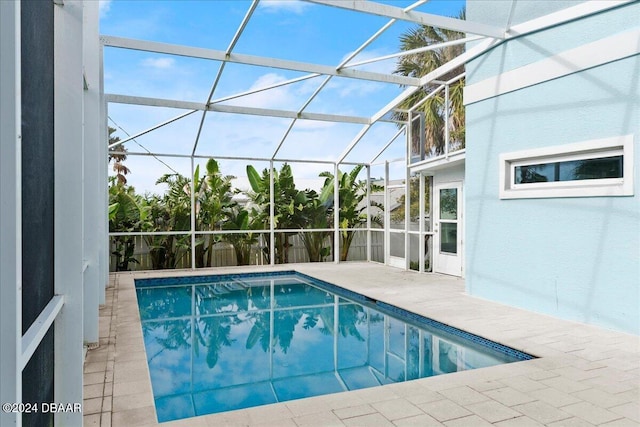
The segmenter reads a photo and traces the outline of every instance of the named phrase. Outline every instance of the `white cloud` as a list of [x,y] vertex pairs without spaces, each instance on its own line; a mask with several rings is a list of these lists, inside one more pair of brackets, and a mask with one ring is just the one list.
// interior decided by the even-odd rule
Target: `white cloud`
[[[386,84],[372,81],[345,79],[335,79],[329,84],[329,88],[334,91],[340,98],[366,97],[378,92],[383,88],[387,86]],[[349,69],[372,72],[383,74],[392,74],[396,66],[396,59],[388,59],[386,60],[378,61],[354,67],[347,67]],[[360,53],[349,62],[355,63],[388,55],[391,51],[384,49],[372,49]],[[342,62],[354,52],[349,52],[342,57]]]
[[351,82],[350,81],[348,85],[344,85],[338,92],[340,97],[344,98],[355,97],[353,96],[362,97],[374,93],[379,90],[380,84],[373,82],[367,82],[359,81],[357,82]]
[[175,59],[166,57],[168,58],[147,58],[142,61],[142,65],[147,67],[159,69],[167,69],[172,68],[175,63]]
[[[248,95],[236,98],[227,103],[234,105],[261,108],[272,108],[293,109],[298,108],[297,105],[303,102],[298,96],[293,86],[289,85],[285,85]],[[269,73],[261,76],[252,84],[248,91],[260,89],[279,83],[286,81],[285,77],[276,73]]]
[[259,3],[259,7],[268,12],[275,12],[285,11],[292,12],[298,14],[302,14],[305,9],[310,5],[309,3],[293,0],[264,0]]
[[[374,62],[355,67],[353,69],[388,74],[392,74],[396,68],[397,58],[392,58]],[[396,53],[386,49],[373,49],[371,50],[366,50],[360,53],[349,62],[351,63],[355,63],[385,56]],[[344,60],[354,52],[350,52],[341,59]]]
[[100,17],[105,17],[106,15],[109,11],[111,6],[111,1],[113,0],[99,0],[99,11]]
[[286,80],[284,77],[276,73],[269,73],[259,77],[253,84],[250,89],[252,90],[268,86],[275,84],[280,83]]

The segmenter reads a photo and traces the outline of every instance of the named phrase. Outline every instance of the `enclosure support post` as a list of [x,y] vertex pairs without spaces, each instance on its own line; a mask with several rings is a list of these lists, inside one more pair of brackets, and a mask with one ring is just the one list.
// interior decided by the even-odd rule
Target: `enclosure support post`
[[450,117],[449,119],[450,111],[449,113],[450,107],[450,102],[449,95],[450,97],[449,88],[449,84],[445,84],[445,100],[444,111],[445,115],[444,119],[445,123],[444,122],[445,130],[444,128],[445,144],[445,157],[448,158],[449,152],[449,144],[450,134],[449,123]]
[[[429,222],[428,226],[430,232],[434,229],[434,216],[433,212],[434,200],[434,182],[432,177],[431,177],[428,184],[429,192],[429,201],[428,199],[429,207]],[[433,236],[431,239],[431,249],[429,253],[430,271],[433,272],[433,263],[434,243]],[[434,235],[430,234],[432,236]]]
[[371,237],[371,165],[367,165],[366,170],[367,174],[366,175],[367,182],[366,193],[366,202],[367,224],[367,261],[371,263],[371,244],[372,246]]
[[110,241],[108,225],[109,190],[108,185],[108,106],[104,94],[104,45],[100,40],[99,61],[100,130],[100,169],[102,202],[101,211],[101,220],[96,233],[104,239],[97,238],[103,242],[99,248],[99,260],[100,270],[99,275],[103,288],[99,295],[99,304],[106,304],[106,289],[109,284],[110,248]]
[[339,175],[339,162],[336,162],[334,168],[334,261],[336,264],[340,262],[340,220],[339,191],[339,186],[340,182]]
[[[406,142],[405,182],[405,194],[404,203],[405,207],[404,224],[404,246],[405,270],[409,270],[411,257],[410,250],[410,235],[409,231],[410,215],[410,208],[411,172],[409,166],[411,159],[411,137],[406,140]],[[412,124],[410,124],[408,128],[412,129]],[[411,130],[408,135],[412,135]]]
[[[64,297],[64,305],[55,318],[54,328],[54,402],[82,402],[83,386],[83,297],[83,221],[78,219],[78,212],[83,212],[83,178],[82,174],[84,145],[83,124],[83,71],[83,2],[66,0],[64,6],[54,5],[54,87],[55,95],[54,110],[55,114],[54,127],[54,236],[54,294]],[[78,412],[55,413],[54,425],[82,425],[82,413]]]
[[[102,244],[101,236],[97,231],[105,220],[105,213],[102,198],[96,196],[104,194],[104,183],[108,177],[101,175],[103,163],[108,161],[101,155],[104,147],[101,138],[101,115],[99,72],[99,59],[100,49],[97,26],[89,25],[83,27],[83,57],[85,86],[83,95],[84,99],[83,111],[84,115],[83,174],[83,239],[84,325],[84,340],[87,345],[99,345],[99,311],[100,295],[105,293],[101,275],[101,264],[100,251]],[[88,2],[83,4],[83,18],[85,22],[98,22],[99,11],[96,2]]]
[[100,104],[102,109],[100,109],[102,128],[100,143],[102,156],[101,175],[104,179],[102,183],[102,204],[103,220],[98,231],[100,235],[104,238],[100,251],[100,258],[102,262],[102,267],[100,276],[104,282],[104,292],[100,292],[100,304],[105,304],[107,299],[107,286],[109,286],[109,272],[111,265],[111,239],[109,236],[109,222],[108,218],[109,206],[109,148],[107,144],[109,140],[109,106],[107,102],[104,98],[104,67],[102,63],[104,60],[104,46],[100,51]]
[[275,265],[275,222],[274,218],[275,214],[275,209],[274,202],[275,204],[274,183],[274,163],[271,159],[269,168],[270,174],[270,192],[269,190],[270,198],[269,206],[270,212],[270,249],[269,247],[270,255],[270,265]]
[[195,270],[196,268],[196,255],[195,234],[196,228],[195,205],[195,185],[194,178],[195,180],[194,158],[191,156],[190,161],[191,170],[190,189],[191,208],[190,211],[191,249],[191,268]]
[[[0,169],[2,173],[0,180],[0,228],[0,314],[0,344],[0,379],[0,402],[20,402],[22,398],[22,373],[18,363],[21,352],[22,305],[21,298],[22,268],[22,241],[21,150],[21,7],[20,2],[8,2],[0,1],[0,61],[4,66],[0,78],[0,124]],[[0,424],[21,426],[22,416],[17,412],[9,412],[1,411],[0,416]]]
[[384,179],[384,205],[385,209],[383,214],[384,214],[384,249],[384,264],[389,266],[390,242],[390,218],[389,209],[390,205],[389,188],[388,190],[389,182],[389,162],[387,159],[385,162]]
[[425,196],[424,192],[425,188],[425,175],[421,173],[419,175],[419,213],[418,217],[419,223],[419,238],[418,242],[419,260],[418,259],[419,265],[418,272],[423,273],[424,271],[425,254],[426,242],[426,237],[424,228],[425,218]]

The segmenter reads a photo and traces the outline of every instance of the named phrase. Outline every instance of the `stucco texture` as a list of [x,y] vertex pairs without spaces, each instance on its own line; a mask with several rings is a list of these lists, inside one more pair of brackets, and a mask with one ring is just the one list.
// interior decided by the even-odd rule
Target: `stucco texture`
[[[466,208],[466,252],[467,290],[470,294],[571,320],[580,321],[640,335],[640,181],[638,172],[640,149],[640,54],[467,105]],[[634,134],[635,168],[634,196],[499,200],[499,154],[514,151],[567,144],[630,134]],[[541,59],[538,53],[559,50],[551,41],[561,38],[568,39],[564,47],[571,48],[592,39],[589,30],[592,20],[598,29],[607,21],[610,33],[597,35],[601,38],[629,28],[629,16],[640,16],[640,4],[636,3],[550,29],[506,44],[467,65],[471,82]],[[529,45],[530,59],[524,51],[515,59],[509,59],[510,43]],[[491,15],[491,10],[478,10],[469,2],[469,16]],[[508,9],[510,2],[488,2]]]

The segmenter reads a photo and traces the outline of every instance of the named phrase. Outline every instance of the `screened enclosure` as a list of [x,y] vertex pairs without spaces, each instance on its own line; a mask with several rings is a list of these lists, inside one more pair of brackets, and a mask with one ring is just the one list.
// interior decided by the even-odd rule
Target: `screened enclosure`
[[[284,264],[288,263],[369,261],[419,271],[434,271],[441,254],[463,254],[461,234],[464,195],[462,184],[442,181],[443,168],[463,169],[466,152],[464,104],[501,96],[541,80],[532,79],[515,86],[479,85],[464,98],[465,63],[479,59],[477,81],[494,75],[484,62],[498,44],[516,55],[528,37],[632,4],[632,0],[549,2],[547,10],[530,1],[512,0],[488,25],[465,19],[464,2],[387,0],[369,1],[304,0],[298,1],[127,2],[122,14],[115,2],[56,0],[52,2],[0,2],[1,122],[0,238],[1,395],[3,402],[51,401],[82,402],[84,347],[99,345],[99,306],[105,303],[110,271]],[[525,162],[517,155],[502,162],[512,169],[509,187],[539,188],[561,182],[627,178],[631,156],[624,151],[607,160],[552,155]],[[635,53],[632,32],[611,37],[601,29],[608,38],[579,46],[578,53],[591,61],[574,69],[563,64],[545,78],[550,80]],[[82,413],[28,414],[1,412],[0,423],[20,425],[80,425]],[[546,51],[535,52],[545,64],[554,59]],[[615,96],[633,96],[607,88]],[[560,59],[573,52],[559,50]]]
[[[530,21],[509,29],[466,21],[463,3],[427,1],[347,2],[324,0],[277,2],[259,1],[212,2],[206,6],[228,25],[213,26],[190,46],[178,34],[192,21],[176,22],[170,33],[113,25],[102,28],[101,45],[105,113],[104,138],[108,139],[109,177],[109,235],[110,271],[213,267],[311,262],[371,261],[419,271],[432,271],[434,226],[432,165],[454,161],[464,163],[465,149],[463,91],[465,78],[464,64],[506,39],[545,28],[589,11],[556,14],[547,20]],[[456,243],[456,223],[444,224],[437,249]],[[203,12],[204,5],[188,3],[188,20]]]
[[[322,1],[304,3],[304,18],[314,21],[308,25],[321,32],[357,31],[362,34],[360,45],[344,46],[341,58],[318,42],[322,32],[304,41],[316,55],[295,49],[257,48],[248,42],[265,20],[272,19],[267,2],[217,3],[216,8],[237,20],[236,33],[210,41],[207,48],[112,35],[101,36],[109,162],[109,227],[110,271],[210,267],[315,262],[375,261],[430,272],[430,178],[409,168],[458,150],[464,152],[464,140],[452,116],[456,97],[461,98],[465,56],[454,58],[470,40],[492,40],[484,27],[430,13],[432,6],[425,1],[384,4],[370,2],[353,5]],[[398,35],[417,27],[426,18],[434,19],[447,30],[447,41],[398,52]],[[437,67],[424,76],[402,71],[402,64],[428,51],[449,51],[455,60]],[[192,92],[180,91],[186,71],[193,76]],[[350,19],[350,28],[325,26],[331,20]],[[289,20],[301,19],[295,8],[281,11]],[[142,64],[139,69],[122,69],[123,60]],[[466,55],[471,57],[486,48],[486,44]],[[243,17],[235,13],[241,4],[246,8]],[[238,85],[238,75],[247,79]],[[326,58],[321,66],[315,58]]]

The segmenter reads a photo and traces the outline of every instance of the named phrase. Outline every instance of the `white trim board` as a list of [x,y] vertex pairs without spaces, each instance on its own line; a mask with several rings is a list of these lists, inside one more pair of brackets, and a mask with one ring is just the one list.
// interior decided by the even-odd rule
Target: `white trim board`
[[413,164],[409,166],[411,173],[423,172],[430,176],[432,172],[448,168],[457,165],[464,164],[466,153],[465,149],[463,149],[452,153],[447,156],[442,155],[434,158],[427,159],[418,163]]
[[450,30],[486,36],[496,38],[505,38],[505,28],[485,24],[432,14],[420,12],[415,10],[406,10],[400,7],[369,1],[320,0],[307,0],[308,2],[366,13],[419,24],[424,25],[429,25]]
[[507,38],[515,37],[527,34],[536,31],[565,23],[569,21],[581,18],[629,3],[636,0],[589,0],[570,7],[565,8],[547,15],[515,25],[507,30]]
[[640,29],[634,29],[571,49],[537,62],[520,67],[486,79],[474,84],[469,85],[464,88],[464,104],[467,105],[493,97],[528,87],[537,84],[621,59],[640,53]]

